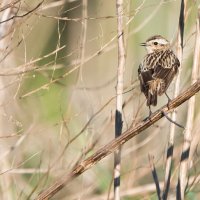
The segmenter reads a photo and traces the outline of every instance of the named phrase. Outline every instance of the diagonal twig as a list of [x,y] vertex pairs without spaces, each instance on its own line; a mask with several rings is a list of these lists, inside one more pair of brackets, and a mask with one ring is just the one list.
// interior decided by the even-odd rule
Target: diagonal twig
[[32,13],[36,10],[43,4],[44,0],[42,0],[39,4],[35,5],[37,6],[35,7],[26,13],[21,15],[14,15],[11,17],[7,19],[0,21],[0,24],[7,22],[16,18],[22,18],[30,14],[31,13]]
[[136,125],[131,127],[120,136],[107,144],[98,150],[92,155],[88,158],[78,164],[67,174],[63,176],[59,179],[53,184],[41,193],[36,199],[37,200],[44,200],[54,196],[57,193],[67,184],[72,180],[80,175],[85,171],[92,167],[93,166],[105,157],[112,153],[122,145],[132,138],[139,134],[143,131],[162,118],[163,116],[162,112],[168,113],[174,111],[172,110],[176,108],[182,104],[198,92],[199,92],[200,88],[200,79],[199,79],[187,89],[178,96],[172,100],[167,104],[160,109],[155,112],[150,116],[137,124]]
[[168,122],[169,121],[173,124],[179,127],[180,128],[185,129],[185,127],[175,121],[174,121],[169,117],[167,115],[164,111],[163,114],[166,118],[167,120],[168,118]]

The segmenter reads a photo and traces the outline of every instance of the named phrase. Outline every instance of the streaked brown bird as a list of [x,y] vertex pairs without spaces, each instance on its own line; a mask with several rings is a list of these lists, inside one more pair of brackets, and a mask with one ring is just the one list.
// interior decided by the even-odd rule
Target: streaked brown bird
[[180,63],[178,59],[172,50],[171,50],[169,41],[159,35],[155,35],[147,39],[145,43],[141,43],[141,46],[145,46],[147,51],[147,55],[144,57],[143,62],[139,65],[138,74],[140,82],[140,86],[141,90],[144,94],[146,96],[147,102],[147,106],[149,106],[149,110],[151,105],[156,106],[157,104],[157,98],[158,94],[159,96],[165,93],[169,100],[168,94],[167,96],[166,91],[167,90],[175,75],[177,74]]

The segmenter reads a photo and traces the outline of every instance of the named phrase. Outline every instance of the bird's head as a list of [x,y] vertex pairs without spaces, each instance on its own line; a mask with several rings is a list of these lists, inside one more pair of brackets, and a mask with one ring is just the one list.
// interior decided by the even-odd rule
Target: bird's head
[[156,36],[153,36],[146,40],[146,42],[142,43],[141,42],[141,46],[145,46],[148,53],[152,53],[158,51],[167,49],[171,46],[170,45],[169,41],[164,38],[163,37],[159,35],[154,35]]

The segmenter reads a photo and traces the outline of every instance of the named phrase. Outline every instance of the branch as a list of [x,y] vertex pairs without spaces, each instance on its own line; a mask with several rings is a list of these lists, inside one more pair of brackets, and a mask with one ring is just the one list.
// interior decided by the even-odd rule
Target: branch
[[194,95],[200,90],[200,80],[199,78],[196,82],[178,96],[172,100],[167,104],[160,109],[155,112],[149,117],[140,122],[134,126],[131,127],[120,136],[101,148],[95,153],[91,156],[75,166],[70,173],[62,177],[58,180],[52,185],[41,193],[37,198],[37,200],[44,200],[54,196],[58,191],[59,191],[67,184],[72,180],[80,175],[85,171],[92,167],[93,166],[105,157],[112,153],[122,145],[132,138],[139,134],[144,130],[146,129],[159,120],[164,116],[163,112],[167,113],[171,112],[176,108],[192,97]]
[[15,4],[19,3],[21,0],[16,0],[16,1],[9,3],[0,8],[0,12],[1,12],[7,9],[12,8],[13,8]]
[[42,0],[38,5],[26,13],[21,15],[14,15],[11,17],[5,20],[0,21],[0,24],[7,22],[16,18],[22,18],[30,14],[31,13],[32,13],[40,7],[44,1],[45,0]]

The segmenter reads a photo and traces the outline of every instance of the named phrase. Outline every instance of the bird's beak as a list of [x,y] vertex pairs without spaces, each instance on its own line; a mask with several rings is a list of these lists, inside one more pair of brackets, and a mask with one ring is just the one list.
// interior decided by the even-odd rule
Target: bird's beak
[[146,43],[140,43],[140,46],[147,46]]

